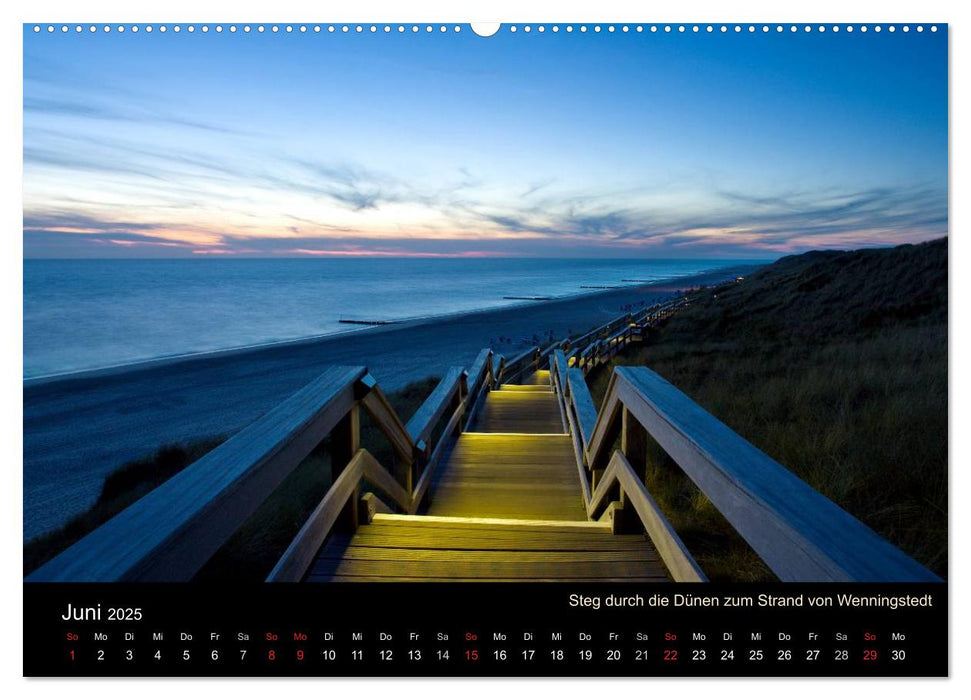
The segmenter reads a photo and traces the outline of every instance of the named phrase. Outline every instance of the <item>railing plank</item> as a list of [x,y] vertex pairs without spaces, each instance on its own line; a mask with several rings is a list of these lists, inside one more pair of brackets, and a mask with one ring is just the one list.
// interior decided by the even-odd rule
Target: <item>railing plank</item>
[[119,581],[126,580],[177,581],[191,578],[290,472],[297,466],[347,413],[355,402],[355,384],[367,371],[362,367],[334,367],[221,445],[143,497],[27,577],[27,581]]
[[603,471],[601,478],[592,492],[586,506],[588,518],[592,518],[606,505],[612,490],[617,480],[617,465],[614,460],[611,460]]
[[547,359],[552,356],[552,354],[560,348],[562,344],[562,341],[556,341],[549,344],[544,350],[543,348],[539,354],[539,359],[541,364],[543,359]]
[[435,471],[445,451],[454,440],[454,432],[463,416],[467,400],[464,401],[457,407],[442,433],[443,437],[436,446],[429,458],[424,470],[415,487],[412,499],[412,505],[408,512],[413,515],[420,506],[423,499],[431,483]]
[[657,374],[643,367],[618,367],[610,389],[767,564],[782,580],[805,581],[931,581],[939,578],[738,435]]
[[597,347],[601,343],[601,339],[595,339],[581,350],[578,355],[581,361],[589,361],[595,356]]
[[589,502],[591,495],[589,483],[586,472],[585,454],[582,442],[567,378],[568,364],[565,353],[562,349],[557,349],[552,356],[552,363],[551,374],[556,392],[567,421],[567,430],[570,435],[580,482],[584,505]]
[[367,462],[374,462],[373,457],[363,448],[358,450],[354,457],[330,488],[304,524],[266,579],[267,582],[296,582],[302,579],[341,513],[348,499],[353,496],[365,471]]
[[527,365],[530,365],[538,359],[537,357],[540,352],[539,346],[534,346],[515,356],[504,364],[504,375],[502,379],[505,383],[513,383],[518,380],[525,370]]
[[626,322],[631,314],[625,314],[622,316],[614,319],[595,329],[583,334],[572,341],[570,345],[577,346],[581,346],[588,343],[591,339],[598,339],[602,334],[612,332],[618,323]]
[[662,560],[674,580],[678,582],[705,582],[707,578],[649,493],[644,484],[633,470],[623,453],[616,451],[610,463],[615,466],[615,475],[624,491],[628,503],[633,507]]
[[363,462],[363,475],[366,479],[392,499],[403,511],[410,512],[412,505],[412,496],[395,479],[372,455],[365,450]]
[[423,442],[427,444],[435,426],[448,408],[450,401],[459,388],[464,369],[460,367],[452,367],[407,423],[406,428],[412,441],[416,445]]
[[480,352],[471,366],[469,370],[468,381],[469,395],[471,398],[471,402],[474,402],[483,386],[484,381],[491,371],[492,350],[489,348],[484,348]]
[[571,401],[574,407],[579,425],[580,434],[585,454],[589,449],[589,444],[594,432],[594,428],[597,423],[598,417],[597,411],[584,378],[582,370],[575,368],[570,368],[567,372]]
[[413,445],[407,429],[372,376],[368,374],[360,381],[369,390],[361,401],[362,405],[389,442],[400,460],[410,463],[413,458]]
[[622,407],[615,388],[618,378],[616,369],[609,381],[607,391],[599,411],[596,415],[593,427],[589,434],[589,439],[584,445],[588,462],[591,466],[600,462],[601,458],[605,456],[605,451],[612,447],[612,442],[616,434],[616,424]]
[[502,355],[498,355],[493,358],[494,375],[493,376],[493,388],[497,388],[505,377],[506,365],[506,358]]
[[565,395],[567,391],[567,384],[566,373],[569,366],[565,353],[562,349],[558,349],[554,352],[553,361],[556,377],[560,391]]

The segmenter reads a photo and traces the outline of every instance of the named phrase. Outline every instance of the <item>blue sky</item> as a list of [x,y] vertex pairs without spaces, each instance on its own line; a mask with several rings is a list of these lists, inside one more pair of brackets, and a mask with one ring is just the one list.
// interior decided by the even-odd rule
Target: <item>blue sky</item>
[[463,32],[263,33],[34,32],[24,28],[24,256],[29,257],[111,257],[355,255],[494,255],[635,257],[768,257],[810,249],[888,245],[936,238],[947,233],[947,31],[710,33],[502,32],[487,39]]

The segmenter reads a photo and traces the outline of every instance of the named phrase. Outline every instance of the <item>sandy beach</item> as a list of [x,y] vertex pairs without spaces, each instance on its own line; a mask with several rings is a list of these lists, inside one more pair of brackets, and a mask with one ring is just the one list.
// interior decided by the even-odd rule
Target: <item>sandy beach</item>
[[24,540],[52,529],[89,506],[97,498],[104,476],[126,461],[145,456],[164,444],[234,433],[318,375],[328,365],[367,366],[385,391],[392,391],[412,381],[439,374],[451,366],[467,366],[482,348],[491,345],[496,351],[510,356],[531,345],[531,337],[584,332],[623,313],[623,305],[667,298],[674,290],[720,281],[750,271],[752,266],[736,266],[713,273],[665,283],[607,291],[572,298],[373,328],[314,339],[135,365],[24,383]]

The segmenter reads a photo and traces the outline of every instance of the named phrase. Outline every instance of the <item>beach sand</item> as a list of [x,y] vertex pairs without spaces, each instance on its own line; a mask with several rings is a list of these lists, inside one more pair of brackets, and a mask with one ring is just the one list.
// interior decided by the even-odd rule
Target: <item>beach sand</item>
[[[737,266],[706,275],[558,300],[374,328],[303,341],[161,361],[24,383],[24,535],[25,541],[60,525],[95,502],[105,476],[124,462],[153,453],[160,445],[234,433],[313,379],[328,365],[367,366],[385,391],[392,391],[414,380],[441,374],[451,366],[468,366],[481,349],[491,345],[496,352],[511,356],[530,346],[534,334],[544,339],[550,330],[556,338],[588,330],[621,315],[625,304],[668,298],[675,290],[719,281],[750,272],[752,266]],[[497,343],[499,336],[513,338],[513,342]]]

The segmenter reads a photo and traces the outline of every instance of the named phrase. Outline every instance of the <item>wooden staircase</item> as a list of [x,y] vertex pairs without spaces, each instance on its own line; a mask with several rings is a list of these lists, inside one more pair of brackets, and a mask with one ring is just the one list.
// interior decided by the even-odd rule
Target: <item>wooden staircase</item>
[[521,384],[504,384],[487,395],[482,409],[446,456],[430,490],[430,505],[419,515],[376,514],[370,524],[360,526],[354,535],[333,535],[325,545],[307,575],[306,581],[637,581],[668,581],[667,573],[650,541],[643,534],[613,535],[610,522],[592,522],[587,519],[572,446],[547,370],[538,370]]

